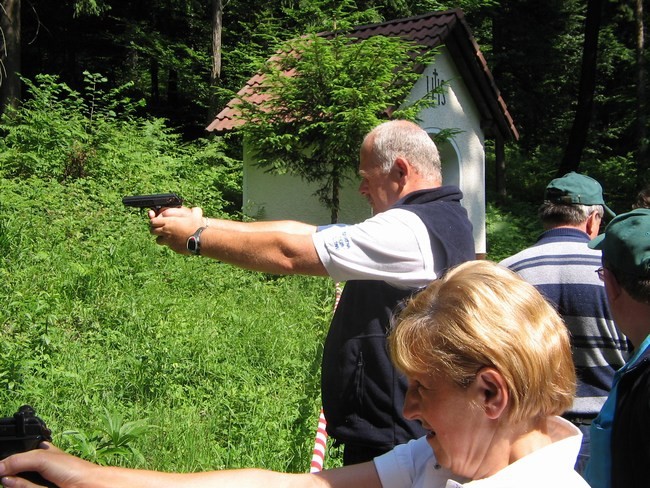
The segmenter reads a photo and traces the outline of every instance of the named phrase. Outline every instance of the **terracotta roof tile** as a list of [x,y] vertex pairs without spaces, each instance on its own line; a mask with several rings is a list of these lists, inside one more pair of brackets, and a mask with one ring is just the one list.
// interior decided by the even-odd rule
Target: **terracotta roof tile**
[[[350,33],[351,37],[366,39],[375,35],[396,36],[433,48],[446,44],[476,103],[485,122],[486,136],[493,137],[499,135],[506,139],[518,139],[518,132],[478,45],[475,41],[460,9],[441,12],[434,12],[410,18],[388,21],[383,23],[358,26]],[[262,95],[253,95],[252,86],[259,86],[263,78],[260,74],[255,74],[238,93],[236,98],[230,101],[207,128],[208,131],[224,131],[229,130],[243,123],[237,117],[237,111],[234,107],[240,97],[246,97],[253,102],[258,102],[267,98]]]

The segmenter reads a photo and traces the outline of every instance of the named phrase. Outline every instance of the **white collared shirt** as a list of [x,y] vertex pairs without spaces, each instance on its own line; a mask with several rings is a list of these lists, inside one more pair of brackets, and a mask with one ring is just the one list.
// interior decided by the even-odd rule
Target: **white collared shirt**
[[580,448],[582,435],[579,429],[569,422],[559,417],[553,417],[550,421],[549,435],[554,442],[516,461],[492,476],[481,480],[469,481],[454,475],[448,470],[437,465],[434,454],[425,437],[397,446],[391,451],[374,459],[374,463],[384,488],[560,488],[589,488],[589,486],[573,468]]

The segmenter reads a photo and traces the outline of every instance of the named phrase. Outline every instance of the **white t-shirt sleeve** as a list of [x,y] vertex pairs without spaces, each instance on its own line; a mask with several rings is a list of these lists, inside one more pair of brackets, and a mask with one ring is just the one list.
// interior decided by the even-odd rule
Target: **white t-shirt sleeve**
[[320,259],[330,276],[336,281],[344,281],[358,279],[382,280],[401,288],[419,288],[425,286],[436,277],[431,239],[425,225],[415,213],[402,209],[393,209],[381,213],[356,225],[327,227],[313,234],[313,241]]

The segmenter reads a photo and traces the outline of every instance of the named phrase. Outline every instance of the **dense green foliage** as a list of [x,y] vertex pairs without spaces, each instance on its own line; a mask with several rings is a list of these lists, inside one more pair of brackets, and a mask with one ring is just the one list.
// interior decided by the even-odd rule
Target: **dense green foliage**
[[488,204],[486,210],[487,255],[487,259],[497,262],[533,244],[538,236],[543,230],[536,216],[536,207],[519,203],[515,204],[497,206],[493,204]]
[[[148,232],[146,215],[121,205],[122,195],[165,188],[177,192],[213,215],[221,215],[229,204],[223,196],[239,189],[240,177],[216,149],[201,143],[182,146],[163,123],[130,117],[105,118],[100,142],[82,128],[90,124],[90,115],[78,106],[87,106],[88,100],[48,78],[33,88],[35,102],[4,118],[0,170],[0,299],[4,304],[0,313],[0,401],[7,416],[24,403],[32,404],[53,429],[56,443],[95,460],[164,469],[192,470],[260,464],[278,469],[305,470],[308,466],[319,405],[319,353],[335,296],[329,279],[279,278],[239,270],[213,261],[184,257],[158,246]],[[75,142],[94,155],[81,172],[74,175],[67,172]],[[98,96],[100,103],[113,103],[112,95]]]
[[0,175],[9,178],[36,178],[103,186],[102,198],[116,199],[119,194],[154,193],[166,188],[178,192],[190,202],[199,202],[214,214],[240,208],[240,167],[224,154],[225,144],[222,140],[197,140],[190,144],[183,144],[179,136],[171,131],[162,119],[137,117],[133,112],[141,104],[123,95],[123,87],[104,91],[105,78],[97,74],[86,74],[86,83],[81,94],[50,75],[40,75],[34,83],[27,81],[31,95],[19,110],[9,110],[4,116],[0,126],[3,136],[0,140]]
[[[207,112],[208,100],[218,87],[217,107],[226,106],[229,91],[237,91],[276,50],[280,42],[310,33],[339,28],[342,20],[360,25],[412,16],[435,10],[462,8],[522,137],[507,154],[508,192],[531,201],[539,194],[522,185],[522,182],[547,180],[548,172],[555,173],[569,144],[571,127],[574,121],[583,55],[587,0],[360,0],[266,1],[232,0],[224,3],[220,79],[217,87],[208,87],[211,51],[211,3],[192,0],[147,2],[103,0],[22,1],[22,75],[33,81],[38,74],[59,74],[70,87],[81,89],[84,71],[110,73],[109,81],[114,87],[129,85],[128,92],[133,99],[147,99],[141,113],[164,117],[188,139],[204,136],[205,123],[216,115]],[[647,22],[648,8],[643,19],[635,19],[633,0],[602,3],[601,20],[596,53],[596,78],[593,107],[589,112],[589,131],[578,169],[602,180],[607,191],[617,191],[613,196],[624,207],[644,180],[649,161],[638,153],[640,144],[637,121],[648,111],[638,97],[639,64],[636,49],[636,20]],[[525,163],[530,173],[523,181],[518,169]],[[642,52],[647,67],[648,49]],[[650,77],[644,76],[646,93]],[[240,151],[233,150],[231,156],[240,157]]]

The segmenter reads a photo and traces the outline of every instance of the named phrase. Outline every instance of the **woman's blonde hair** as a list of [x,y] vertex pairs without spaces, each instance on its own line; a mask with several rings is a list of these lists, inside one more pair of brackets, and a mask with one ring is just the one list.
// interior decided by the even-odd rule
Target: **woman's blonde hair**
[[460,386],[468,386],[482,367],[490,366],[498,370],[507,384],[510,397],[510,420],[517,421],[544,416],[561,414],[571,406],[575,391],[575,375],[568,332],[561,318],[534,287],[506,268],[488,261],[470,261],[455,267],[414,297],[398,317],[397,322],[388,340],[391,356],[396,366],[408,376],[416,374],[444,375]]

